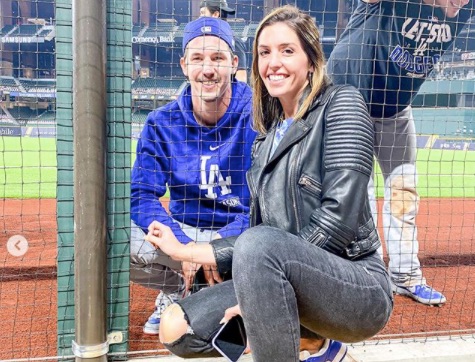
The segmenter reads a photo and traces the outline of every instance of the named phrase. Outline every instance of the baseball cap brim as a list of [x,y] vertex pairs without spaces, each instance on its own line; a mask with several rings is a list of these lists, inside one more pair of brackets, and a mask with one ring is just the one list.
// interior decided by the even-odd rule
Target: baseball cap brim
[[235,14],[235,9],[230,8],[225,6],[219,8],[221,9],[221,10],[226,12],[230,14]]
[[223,11],[230,14],[235,14],[236,11],[228,6],[227,5],[227,1],[208,1],[204,0],[200,2],[200,7],[209,6],[215,7],[219,7],[221,11]]

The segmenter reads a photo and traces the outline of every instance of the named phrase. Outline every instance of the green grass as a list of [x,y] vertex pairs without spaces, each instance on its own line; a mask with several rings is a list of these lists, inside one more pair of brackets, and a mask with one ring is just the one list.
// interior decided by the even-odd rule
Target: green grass
[[[475,197],[475,152],[471,151],[441,150],[423,149],[419,149],[417,157],[417,168],[419,177],[418,188],[419,195],[422,197],[448,197],[452,198],[461,197],[470,198]],[[378,166],[376,169],[377,176],[377,194],[379,197],[383,196],[383,180]]]
[[[50,138],[8,137],[0,137],[0,198],[55,198],[57,177],[56,172],[56,141]],[[471,198],[475,197],[475,152],[471,152],[447,150],[424,150],[418,150],[418,157],[417,166],[419,174],[419,183],[418,190],[421,197],[458,197]],[[383,183],[379,168],[376,168],[377,180],[377,194],[380,198],[383,194]],[[136,141],[132,140],[132,147],[132,164],[135,158]]]
[[47,138],[13,137],[0,137],[0,198],[56,198],[56,186],[57,180],[56,143],[55,139]]

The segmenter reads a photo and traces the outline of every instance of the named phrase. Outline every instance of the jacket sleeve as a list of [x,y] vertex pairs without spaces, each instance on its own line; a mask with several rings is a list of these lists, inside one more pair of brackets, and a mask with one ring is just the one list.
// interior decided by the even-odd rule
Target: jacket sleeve
[[180,227],[169,215],[159,200],[166,192],[166,186],[170,171],[170,156],[166,154],[165,144],[161,142],[158,132],[158,127],[151,115],[149,115],[137,145],[136,159],[132,170],[131,181],[131,217],[134,222],[146,232],[148,227],[152,221],[156,220],[170,227],[179,241],[185,244],[192,240],[184,234]]
[[366,105],[360,93],[353,86],[346,86],[339,89],[331,100],[326,113],[323,158],[323,170],[321,208],[317,209],[312,213],[309,223],[299,233],[301,237],[316,245],[339,255],[356,237],[361,216],[367,202],[367,186],[372,171],[374,130]]
[[232,264],[234,247],[238,236],[234,236],[226,238],[211,241],[210,244],[212,247],[216,262],[219,273],[224,276],[232,270]]

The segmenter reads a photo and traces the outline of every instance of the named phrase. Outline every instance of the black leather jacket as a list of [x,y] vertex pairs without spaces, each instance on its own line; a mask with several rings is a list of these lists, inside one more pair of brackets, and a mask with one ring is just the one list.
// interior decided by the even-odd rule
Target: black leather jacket
[[[283,229],[317,246],[348,259],[355,259],[374,252],[381,244],[370,212],[367,191],[368,182],[372,172],[373,154],[373,126],[364,101],[360,93],[353,86],[329,86],[324,93],[317,98],[308,113],[303,119],[293,122],[272,156],[270,154],[275,132],[275,125],[267,134],[258,136],[254,142],[252,154],[252,165],[247,174],[247,178],[251,193],[251,227],[262,224]],[[230,270],[235,239],[228,238],[214,241],[212,243],[219,271],[224,273]]]

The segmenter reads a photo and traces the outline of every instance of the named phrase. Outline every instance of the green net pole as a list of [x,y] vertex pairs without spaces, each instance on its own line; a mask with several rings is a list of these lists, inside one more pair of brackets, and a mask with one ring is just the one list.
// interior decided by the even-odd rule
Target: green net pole
[[[107,38],[107,77],[106,81],[107,91],[107,224],[107,331],[110,336],[114,336],[109,347],[110,358],[122,359],[127,351],[129,302],[129,245],[130,223],[130,161],[131,119],[131,88],[132,51],[131,44],[132,2],[107,0],[106,26]],[[58,170],[57,202],[58,234],[58,318],[57,343],[59,356],[72,356],[71,345],[75,337],[74,306],[74,250],[73,219],[74,215],[73,190],[73,156],[72,87],[72,0],[56,0],[56,59],[57,81],[57,148]]]
[[58,167],[57,186],[57,226],[58,230],[57,241],[58,245],[57,270],[58,307],[57,316],[57,356],[72,356],[71,345],[74,335],[74,255],[73,184],[73,141],[72,118],[72,0],[56,0],[56,7],[55,11],[56,17],[56,79],[57,87],[56,110],[57,134],[57,163]]
[[107,112],[108,127],[107,148],[107,159],[108,167],[107,171],[108,243],[108,331],[119,333],[122,337],[122,342],[116,341],[110,345],[111,358],[121,358],[127,350],[129,303],[129,247],[130,225],[130,176],[131,154],[131,89],[132,55],[132,0],[107,0],[107,37],[108,41],[107,52],[107,101],[108,105]]
[[106,233],[106,79],[106,0],[73,0],[73,82],[74,186],[74,228],[75,330],[75,338],[72,344],[72,349],[77,361],[106,362],[109,349],[107,340],[106,321],[107,316],[106,303],[107,260]]

